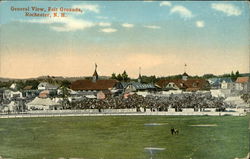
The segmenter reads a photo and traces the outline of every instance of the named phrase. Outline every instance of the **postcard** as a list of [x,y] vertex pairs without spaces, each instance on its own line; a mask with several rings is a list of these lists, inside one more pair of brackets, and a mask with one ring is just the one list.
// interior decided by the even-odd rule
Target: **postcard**
[[250,50],[249,46],[250,38],[250,15],[249,2],[245,1],[0,1],[0,159],[237,159],[249,159],[250,133],[249,115],[250,109]]

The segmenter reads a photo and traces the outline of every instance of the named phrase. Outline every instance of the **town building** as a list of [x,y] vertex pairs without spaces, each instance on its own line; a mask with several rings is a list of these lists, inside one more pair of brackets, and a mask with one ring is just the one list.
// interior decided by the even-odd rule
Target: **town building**
[[192,91],[205,90],[209,90],[210,88],[209,82],[207,80],[203,79],[189,79],[189,77],[187,73],[185,71],[183,75],[182,74],[182,79],[166,79],[160,80],[155,84],[158,86],[164,91],[175,90]]
[[118,92],[123,90],[122,84],[119,81],[111,79],[99,79],[99,76],[97,72],[97,66],[96,64],[95,70],[93,74],[92,79],[87,79],[79,80],[72,82],[71,86],[70,84],[70,89],[74,90],[72,91],[77,91],[82,93],[86,92],[88,96],[89,95],[93,94],[95,95],[100,91],[102,91],[106,93],[104,94],[108,94],[107,91],[113,93]]
[[58,86],[50,84],[50,83],[45,82],[41,82],[38,86],[38,90],[57,90]]
[[135,92],[144,91],[151,92],[156,91],[156,86],[155,88],[154,84],[148,83],[150,84],[145,84],[138,82],[129,82],[125,84],[124,85],[124,90],[126,93],[131,92]]
[[223,78],[217,77],[213,77],[215,78],[210,78],[208,79],[211,89],[231,89],[231,88],[233,85],[232,79],[229,77],[221,77]]
[[227,89],[234,90],[235,88],[235,84],[236,83],[232,82],[231,78],[222,78],[221,81],[221,89]]
[[238,77],[235,82],[235,87],[236,91],[245,92],[250,92],[250,77]]
[[36,97],[35,99],[30,102],[26,104],[29,111],[30,110],[57,110],[62,109],[62,106],[58,103],[55,102],[49,98],[42,98]]

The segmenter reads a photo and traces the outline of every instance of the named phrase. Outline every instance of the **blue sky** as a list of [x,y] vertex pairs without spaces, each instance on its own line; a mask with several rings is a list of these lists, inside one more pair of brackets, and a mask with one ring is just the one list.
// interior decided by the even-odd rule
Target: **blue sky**
[[[75,1],[31,2],[18,1],[14,2],[0,2],[0,9],[1,16],[0,23],[0,31],[1,35],[0,39],[1,55],[0,76],[22,78],[44,75],[83,76],[91,75],[93,71],[94,63],[98,63],[98,72],[102,75],[110,75],[114,72],[119,73],[126,70],[131,77],[138,77],[138,68],[142,66],[142,74],[149,75],[165,76],[183,73],[185,62],[187,65],[187,72],[192,75],[202,75],[208,73],[220,74],[227,73],[238,70],[241,72],[249,72],[249,18],[249,6],[247,2],[197,1],[186,2],[182,1],[156,1],[158,2],[128,1],[124,2],[118,1],[103,2],[101,1],[87,1],[83,2]],[[25,12],[19,11],[11,11],[11,7],[18,8],[26,8],[34,6],[47,9],[49,7],[79,8],[84,12],[80,13],[72,13],[66,12],[67,17],[62,18],[34,17],[30,17],[24,16]],[[53,13],[46,11],[44,13]]]

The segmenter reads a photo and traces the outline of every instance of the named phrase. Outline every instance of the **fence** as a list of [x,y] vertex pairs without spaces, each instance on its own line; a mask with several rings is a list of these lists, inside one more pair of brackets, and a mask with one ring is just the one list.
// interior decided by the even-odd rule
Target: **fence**
[[16,118],[37,117],[52,117],[73,116],[133,116],[150,115],[171,116],[244,116],[248,114],[244,111],[242,110],[232,111],[223,112],[207,111],[201,111],[197,112],[189,110],[185,110],[181,112],[170,111],[166,112],[160,111],[151,111],[147,110],[144,112],[136,112],[136,109],[100,109],[102,110],[94,109],[88,109],[84,110],[55,110],[35,111],[30,111],[22,113],[16,113],[6,114],[2,113],[0,114],[0,118]]

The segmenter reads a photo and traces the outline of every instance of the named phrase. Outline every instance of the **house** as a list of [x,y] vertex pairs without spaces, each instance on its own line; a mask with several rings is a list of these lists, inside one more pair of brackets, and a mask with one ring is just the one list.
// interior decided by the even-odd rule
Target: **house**
[[219,88],[226,89],[230,89],[233,83],[232,84],[232,79],[229,77],[226,77],[222,78],[212,78],[208,79],[211,89],[221,89]]
[[58,86],[53,85],[46,82],[41,82],[38,86],[38,90],[57,90]]
[[235,84],[236,83],[232,82],[231,78],[227,78],[220,80],[222,81],[221,84],[221,89],[227,89],[234,90],[235,88]]
[[210,88],[209,82],[207,80],[203,79],[189,79],[185,81],[184,84],[187,88],[186,91],[192,91],[205,90],[209,90]]
[[10,89],[15,90],[17,90],[17,85],[18,84],[14,83],[12,85],[11,83]]
[[237,91],[248,92],[250,91],[250,77],[238,77],[235,82],[235,88]]
[[22,92],[23,92],[24,97],[29,98],[35,98],[37,95],[38,97],[38,95],[40,91],[32,88],[34,87],[32,86],[28,85],[24,87]]
[[191,91],[206,90],[210,89],[210,86],[208,81],[204,79],[190,79],[189,80],[188,75],[186,72],[182,75],[182,79],[168,79],[158,80],[160,81],[156,82],[156,85],[160,87],[163,91],[176,90]]
[[22,92],[18,91],[11,90],[7,89],[8,90],[4,90],[3,95],[3,99],[6,99],[11,100],[9,99],[23,98],[23,96]]
[[174,90],[186,90],[187,88],[187,87],[185,84],[184,85],[185,81],[181,79],[177,79],[169,80],[165,79],[167,80],[158,80],[160,81],[156,82],[156,85],[160,87],[161,88],[163,88],[161,89],[165,91]]
[[211,89],[220,89],[221,87],[221,85],[220,78],[216,78],[218,77],[214,78],[209,78],[208,81],[210,85]]

